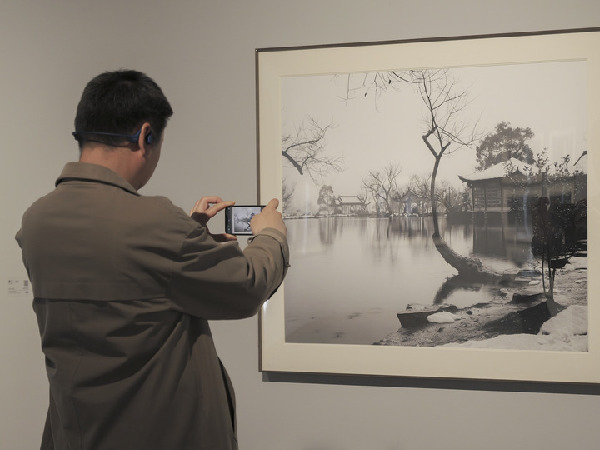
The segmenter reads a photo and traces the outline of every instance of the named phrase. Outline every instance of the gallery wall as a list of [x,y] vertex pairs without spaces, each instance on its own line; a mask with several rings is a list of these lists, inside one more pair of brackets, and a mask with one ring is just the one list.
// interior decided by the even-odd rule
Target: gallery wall
[[[161,85],[176,111],[167,129],[162,158],[156,174],[142,193],[166,195],[186,210],[202,195],[214,194],[243,203],[256,201],[256,143],[255,48],[277,47],[590,27],[600,25],[600,3],[595,0],[507,0],[499,2],[475,0],[374,1],[204,0],[107,0],[100,2],[66,0],[3,0],[0,4],[0,121],[2,144],[0,169],[2,193],[0,281],[0,449],[27,450],[38,447],[47,405],[47,387],[37,328],[14,234],[18,229],[22,212],[33,201],[51,188],[65,161],[77,160],[77,148],[70,135],[76,103],[86,82],[98,72],[126,67],[145,71]],[[332,450],[457,448],[463,450],[546,449],[595,449],[599,440],[600,387],[466,381],[261,374],[258,370],[258,319],[212,323],[216,346],[236,385],[240,448],[247,450]]]

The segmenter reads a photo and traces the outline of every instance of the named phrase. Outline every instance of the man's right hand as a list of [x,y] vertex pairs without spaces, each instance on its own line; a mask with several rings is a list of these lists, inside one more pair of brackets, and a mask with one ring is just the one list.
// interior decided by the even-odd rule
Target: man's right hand
[[205,227],[206,227],[208,232],[216,241],[221,242],[233,241],[237,240],[237,237],[233,235],[224,233],[218,234],[213,234],[208,231],[208,221],[220,211],[229,206],[233,206],[236,202],[224,202],[219,196],[206,196],[198,200],[190,212],[190,216]]
[[253,234],[256,235],[266,228],[274,228],[287,236],[287,229],[283,221],[281,213],[277,211],[279,201],[274,197],[263,209],[260,213],[253,216],[250,224]]

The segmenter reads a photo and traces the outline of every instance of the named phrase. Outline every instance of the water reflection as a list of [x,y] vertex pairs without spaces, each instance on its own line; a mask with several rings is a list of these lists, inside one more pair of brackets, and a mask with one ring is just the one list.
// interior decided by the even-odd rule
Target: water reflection
[[520,267],[531,261],[533,257],[531,249],[532,235],[531,227],[520,224],[509,225],[504,214],[503,220],[498,223],[485,223],[473,227],[473,251],[475,255],[488,256],[494,258],[500,258],[512,261],[516,266]]
[[457,275],[446,280],[440,287],[436,293],[432,303],[435,305],[440,305],[444,303],[457,291],[464,291],[479,292],[483,287],[483,283],[474,283],[467,279],[458,275]]
[[[439,254],[431,238],[434,229],[431,217],[368,218],[364,217],[329,217],[287,220],[292,266],[285,283],[285,304],[286,340],[294,342],[318,342],[371,343],[387,332],[398,329],[396,313],[405,309],[408,303],[437,304],[455,300],[458,292],[461,300],[472,304],[490,302],[492,294],[485,286],[466,282]],[[474,224],[469,221],[448,223],[443,217],[439,222],[440,234],[452,249],[461,255],[478,257],[488,266],[498,271],[514,270],[535,262],[531,253],[531,233],[522,225],[501,221],[497,223]]]
[[325,247],[333,245],[336,235],[340,231],[342,227],[340,218],[336,217],[329,217],[318,220],[319,232],[319,236],[321,244]]

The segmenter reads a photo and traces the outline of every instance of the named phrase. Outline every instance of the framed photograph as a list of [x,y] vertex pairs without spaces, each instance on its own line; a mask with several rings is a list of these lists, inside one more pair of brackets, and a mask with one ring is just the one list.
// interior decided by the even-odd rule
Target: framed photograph
[[586,383],[600,383],[600,276],[600,212],[599,184],[600,104],[600,28],[545,32],[257,50],[259,203],[279,198],[288,230],[291,266],[283,286],[263,307],[260,316],[260,362],[262,371]]

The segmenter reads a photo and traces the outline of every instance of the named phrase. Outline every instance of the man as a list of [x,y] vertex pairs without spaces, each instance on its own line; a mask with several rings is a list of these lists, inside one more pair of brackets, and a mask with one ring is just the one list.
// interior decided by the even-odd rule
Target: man
[[56,189],[33,204],[24,215],[17,237],[34,292],[33,307],[37,315],[50,389],[50,404],[41,449],[72,450],[131,450],[236,449],[235,402],[229,379],[217,356],[207,320],[251,317],[282,282],[288,261],[286,230],[274,198],[251,222],[254,238],[242,252],[232,235],[211,235],[205,223],[230,203],[216,197],[204,197],[192,208],[191,217],[162,197],[142,197],[137,191],[148,182],[159,160],[165,126],[173,111],[158,85],[143,74],[132,70],[102,73],[87,84],[77,109],[74,135],[80,146],[80,162],[67,163],[56,184]]

